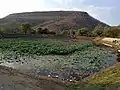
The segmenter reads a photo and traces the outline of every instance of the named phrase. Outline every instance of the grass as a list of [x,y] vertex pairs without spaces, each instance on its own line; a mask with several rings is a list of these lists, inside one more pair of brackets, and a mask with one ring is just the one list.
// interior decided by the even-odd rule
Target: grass
[[88,81],[90,84],[116,84],[120,83],[120,64],[118,64],[102,71],[99,73],[92,76]]
[[72,85],[70,88],[70,90],[120,90],[120,63],[117,64],[113,66],[103,70],[100,72],[93,75],[88,78],[84,79],[83,81],[76,85]]

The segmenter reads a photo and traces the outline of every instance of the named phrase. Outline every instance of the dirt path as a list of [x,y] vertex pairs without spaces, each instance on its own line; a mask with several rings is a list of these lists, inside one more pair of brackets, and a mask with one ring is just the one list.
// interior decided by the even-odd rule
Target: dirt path
[[53,80],[49,78],[42,77],[38,77],[36,76],[30,75],[23,73],[20,72],[16,70],[2,66],[0,66],[0,90],[66,90],[65,87],[62,82]]

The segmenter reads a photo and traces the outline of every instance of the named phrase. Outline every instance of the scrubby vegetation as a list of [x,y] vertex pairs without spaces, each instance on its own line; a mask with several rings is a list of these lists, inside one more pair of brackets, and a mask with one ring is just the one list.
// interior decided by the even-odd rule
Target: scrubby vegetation
[[62,32],[63,35],[71,35],[71,31],[75,31],[76,33],[76,35],[81,36],[94,37],[99,37],[97,36],[102,37],[111,37],[115,38],[116,37],[120,37],[120,28],[118,27],[112,27],[106,26],[98,25],[93,29],[92,30],[85,27],[86,28],[83,28],[75,30],[67,30]]
[[120,35],[120,29],[116,27],[102,27],[101,25],[97,25],[99,26],[95,27],[94,31],[93,29],[93,34],[94,36],[107,37],[114,37],[112,38],[119,37]]

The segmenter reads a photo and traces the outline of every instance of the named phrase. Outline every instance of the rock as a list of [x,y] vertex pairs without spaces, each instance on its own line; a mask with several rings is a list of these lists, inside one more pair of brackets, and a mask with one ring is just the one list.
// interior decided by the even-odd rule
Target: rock
[[51,77],[51,75],[48,75],[48,77]]
[[120,50],[118,50],[118,53],[120,53]]

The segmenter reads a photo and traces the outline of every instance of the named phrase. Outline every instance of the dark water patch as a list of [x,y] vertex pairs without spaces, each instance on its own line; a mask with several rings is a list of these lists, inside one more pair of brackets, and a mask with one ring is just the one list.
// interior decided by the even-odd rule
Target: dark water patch
[[61,79],[68,80],[72,79],[76,80],[80,80],[85,78],[93,74],[94,73],[99,72],[99,70],[94,70],[96,69],[90,70],[86,70],[86,73],[82,74],[83,73],[79,74],[76,74],[72,72],[68,74],[64,73],[63,75],[63,73],[59,74],[58,73],[47,70],[43,69],[45,70],[41,69],[37,69],[35,70],[35,69],[30,71],[33,71],[30,73],[35,73],[40,75],[49,77]]

